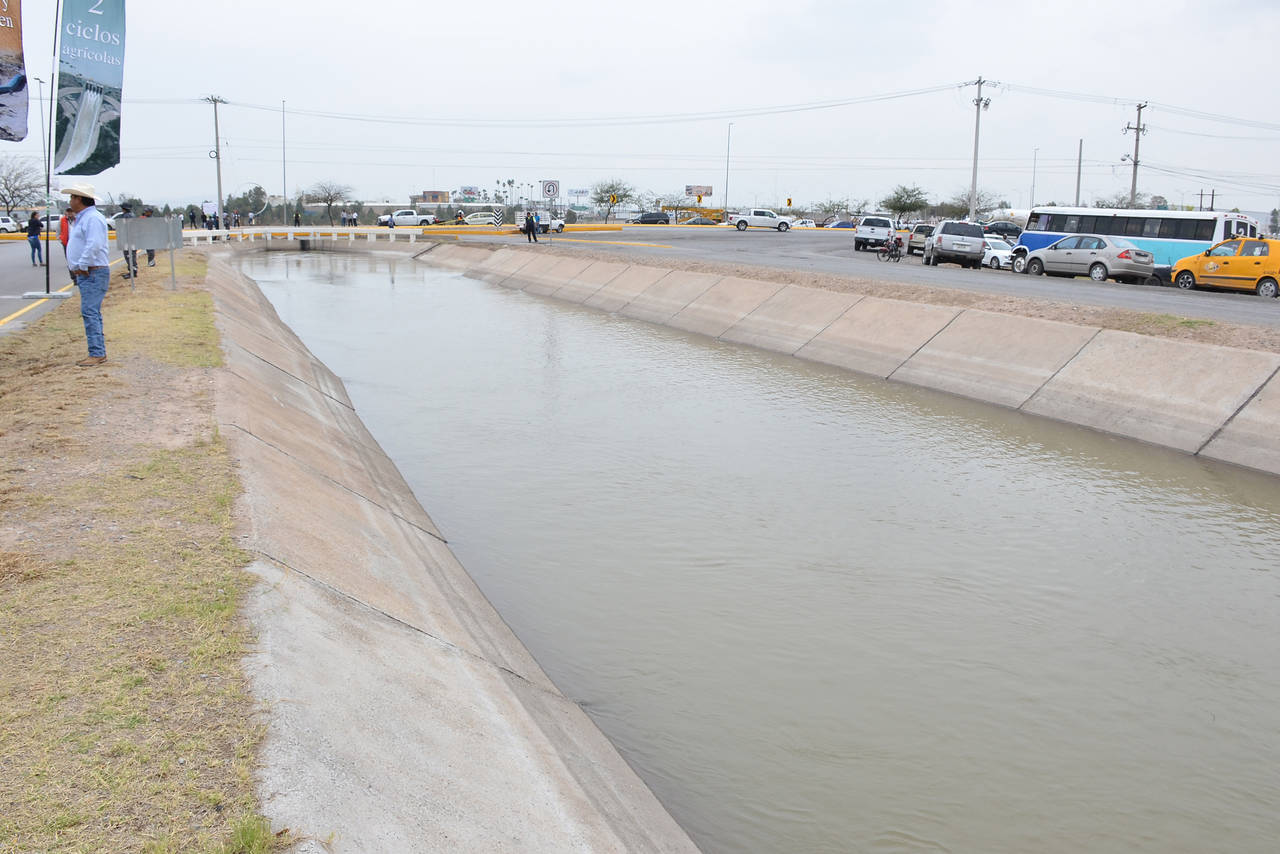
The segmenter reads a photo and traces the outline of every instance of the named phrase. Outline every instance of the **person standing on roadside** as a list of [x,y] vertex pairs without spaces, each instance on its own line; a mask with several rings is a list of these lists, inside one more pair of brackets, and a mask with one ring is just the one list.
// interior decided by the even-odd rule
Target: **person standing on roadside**
[[538,242],[537,233],[537,227],[532,213],[526,212],[524,228],[527,238],[527,242]]
[[293,223],[295,227],[301,227],[301,217],[300,212],[295,211],[293,219]]
[[[122,253],[125,263],[125,270],[123,274],[123,278],[136,278],[137,274],[137,251],[125,249]],[[117,219],[125,219],[134,218],[134,214],[130,203],[122,203],[120,206],[121,212]]]
[[76,216],[71,228],[67,247],[68,265],[75,284],[80,288],[81,308],[89,356],[75,364],[82,367],[99,365],[107,361],[101,307],[109,287],[109,273],[108,232],[106,220],[96,208],[96,195],[93,185],[77,183],[63,188],[61,192],[70,196],[70,209]]
[[37,212],[33,211],[26,226],[27,238],[30,246],[32,266],[41,266],[44,262],[41,241],[44,225]]
[[69,239],[70,227],[75,218],[74,212],[69,209],[62,214],[60,219],[59,234],[59,239],[64,248],[64,259],[66,256],[66,252]]

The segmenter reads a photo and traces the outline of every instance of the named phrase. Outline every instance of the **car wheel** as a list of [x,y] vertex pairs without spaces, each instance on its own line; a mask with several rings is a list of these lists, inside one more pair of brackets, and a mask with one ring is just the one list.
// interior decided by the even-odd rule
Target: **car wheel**
[[999,270],[1001,266],[999,258],[995,256],[993,256],[990,261],[989,265],[992,269]]
[[565,226],[562,224],[557,227],[557,230],[556,228],[557,233],[561,233],[565,230]]
[[1277,284],[1277,280],[1270,278],[1264,278],[1257,284],[1256,291],[1259,296],[1269,298],[1276,298],[1278,293]]
[[741,220],[736,223],[736,228],[740,231],[744,231],[747,229],[748,225],[745,220]]
[[1089,275],[1092,280],[1096,282],[1105,282],[1108,277],[1108,271],[1104,264],[1100,263],[1095,263],[1089,267]]
[[936,267],[939,263],[939,259],[936,252],[930,256],[930,265]]
[[1043,263],[1040,259],[1036,258],[1028,261],[1026,265],[1027,274],[1036,276],[1043,275],[1044,271],[1044,267]]
[[777,227],[778,232],[786,232],[790,227],[788,223],[784,222],[780,222]]
[[1015,273],[1026,273],[1026,256],[1021,254],[1013,257],[1011,265],[1012,269]]
[[1188,290],[1195,287],[1195,279],[1193,274],[1189,270],[1185,270],[1178,273],[1174,281],[1175,286],[1181,289]]

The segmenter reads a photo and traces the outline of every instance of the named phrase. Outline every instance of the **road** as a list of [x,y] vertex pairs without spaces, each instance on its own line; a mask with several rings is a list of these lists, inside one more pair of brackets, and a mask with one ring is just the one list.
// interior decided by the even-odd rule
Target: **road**
[[[54,300],[38,301],[23,299],[24,292],[45,291],[45,268],[31,266],[29,243],[25,240],[17,241],[0,241],[0,336],[24,328],[49,310],[59,302]],[[54,266],[49,269],[51,290],[56,291],[70,282],[65,266],[62,247],[56,240],[50,242]]]
[[[591,234],[582,232],[551,236],[554,242],[572,246],[666,260],[686,258],[828,273],[1005,295],[1037,297],[1076,304],[1124,308],[1235,323],[1280,327],[1280,300],[1263,298],[1247,293],[1184,291],[1173,288],[1093,282],[1086,278],[1035,277],[1003,271],[962,269],[956,265],[923,266],[918,256],[906,257],[899,263],[877,261],[874,252],[853,252],[851,230],[834,233],[800,228],[783,233],[770,230],[738,231],[726,228],[688,228],[653,226],[630,226],[619,232]],[[515,242],[515,238],[494,237],[487,241]]]

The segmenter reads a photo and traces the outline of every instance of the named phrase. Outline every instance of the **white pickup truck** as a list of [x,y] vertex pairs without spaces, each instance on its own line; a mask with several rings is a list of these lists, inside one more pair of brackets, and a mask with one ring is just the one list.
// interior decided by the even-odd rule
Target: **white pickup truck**
[[750,227],[759,227],[776,229],[781,232],[787,231],[791,226],[791,221],[787,218],[779,215],[773,211],[765,209],[753,209],[748,212],[728,214],[727,222],[735,227],[740,231],[744,231]]
[[432,214],[421,213],[412,209],[400,209],[388,215],[379,216],[376,223],[380,226],[390,226],[393,222],[395,226],[422,226],[431,225],[437,223],[437,217]]
[[855,251],[860,251],[866,248],[883,246],[895,237],[895,225],[889,217],[878,215],[868,215],[861,218],[856,228],[854,238],[854,245]]

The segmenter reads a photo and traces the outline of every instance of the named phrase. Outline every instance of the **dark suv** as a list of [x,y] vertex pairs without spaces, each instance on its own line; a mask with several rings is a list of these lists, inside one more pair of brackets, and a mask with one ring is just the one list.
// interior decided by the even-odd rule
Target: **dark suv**
[[1008,242],[1012,245],[1016,245],[1022,232],[1021,228],[1011,221],[994,221],[983,225],[984,233],[1000,237]]
[[646,212],[641,214],[633,221],[638,224],[661,224],[666,225],[670,224],[670,218],[668,212]]

